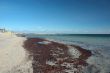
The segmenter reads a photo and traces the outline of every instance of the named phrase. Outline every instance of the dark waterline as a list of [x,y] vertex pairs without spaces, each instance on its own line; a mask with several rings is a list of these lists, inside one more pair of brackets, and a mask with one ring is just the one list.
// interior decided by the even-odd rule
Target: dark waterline
[[[34,37],[45,36],[77,36],[80,37],[78,36],[83,37],[110,37],[110,34],[25,34],[25,36],[30,37]],[[43,37],[41,37],[41,38],[42,38]]]

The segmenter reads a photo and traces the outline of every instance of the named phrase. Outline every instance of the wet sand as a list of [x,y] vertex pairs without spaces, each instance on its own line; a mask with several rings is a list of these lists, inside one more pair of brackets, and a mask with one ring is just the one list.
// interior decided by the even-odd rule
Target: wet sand
[[[68,45],[52,41],[46,40],[47,39],[33,38],[29,38],[24,42],[24,46],[23,46],[29,53],[29,57],[32,58],[33,58],[33,62],[32,65],[33,69],[33,73],[80,73],[83,69],[83,68],[87,66],[89,64],[85,61],[92,55],[91,51],[87,50],[84,49],[78,46],[74,45]],[[70,46],[75,54],[71,55],[71,53],[70,53],[71,51],[69,53]],[[77,56],[79,57],[76,57]]]

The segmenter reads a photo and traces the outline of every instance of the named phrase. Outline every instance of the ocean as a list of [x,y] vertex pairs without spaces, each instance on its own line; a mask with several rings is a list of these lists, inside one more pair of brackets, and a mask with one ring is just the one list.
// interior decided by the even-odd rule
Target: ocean
[[110,73],[110,68],[109,70],[110,66],[110,34],[58,34],[54,35],[56,34],[51,35],[47,34],[49,35],[42,35],[30,34],[25,35],[29,38],[42,38],[51,40],[67,44],[74,44],[80,46],[85,49],[91,50],[93,55],[86,61],[90,64],[87,68],[86,70],[85,68],[85,73]]
[[67,34],[59,35],[61,34],[57,35],[59,34],[55,35],[38,35],[32,34],[34,35],[27,35],[27,37],[41,38],[49,39],[57,41],[60,41],[65,43],[76,44],[76,43],[79,44],[84,44],[87,45],[85,44],[89,45],[100,46],[110,47],[110,34]]

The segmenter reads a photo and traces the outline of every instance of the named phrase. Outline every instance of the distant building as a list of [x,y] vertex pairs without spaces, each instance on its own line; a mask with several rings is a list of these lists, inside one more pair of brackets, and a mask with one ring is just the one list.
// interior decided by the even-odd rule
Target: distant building
[[3,33],[7,31],[4,29],[0,29],[0,33],[1,32]]
[[2,33],[6,35],[13,35],[15,33],[13,32],[5,29],[1,29],[0,27],[0,33]]

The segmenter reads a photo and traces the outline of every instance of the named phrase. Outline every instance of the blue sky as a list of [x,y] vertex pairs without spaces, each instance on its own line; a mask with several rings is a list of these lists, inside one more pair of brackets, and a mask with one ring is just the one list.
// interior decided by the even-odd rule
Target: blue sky
[[4,28],[15,31],[24,32],[28,32],[45,33],[110,33],[110,0],[0,0],[0,28]]

